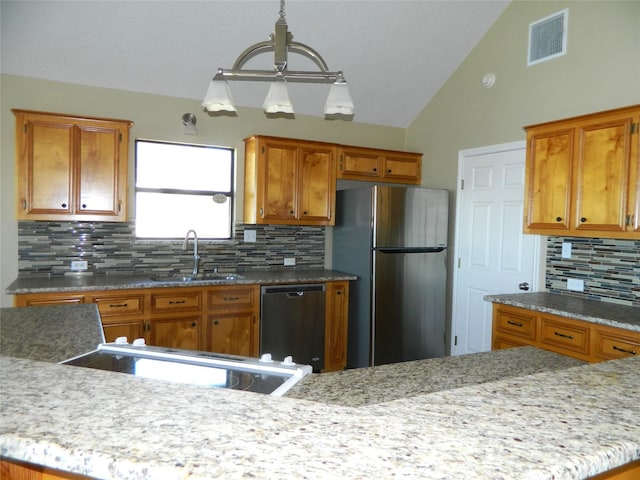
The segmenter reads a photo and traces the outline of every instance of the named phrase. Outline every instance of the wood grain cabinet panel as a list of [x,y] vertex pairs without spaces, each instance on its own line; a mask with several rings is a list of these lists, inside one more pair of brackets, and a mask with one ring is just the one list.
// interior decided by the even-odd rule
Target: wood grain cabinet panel
[[598,326],[594,328],[594,342],[593,353],[596,358],[604,360],[623,358],[634,356],[640,356],[640,334],[634,334],[625,332],[618,329],[610,329]]
[[16,117],[17,220],[33,220],[126,221],[126,213],[129,140],[130,121],[85,117],[21,110],[13,110]]
[[[640,355],[640,332],[562,316],[539,312],[525,308],[493,303],[493,321],[492,346],[494,350],[528,345],[552,351],[586,361],[595,362]],[[522,323],[522,328],[517,326],[512,323]]]
[[640,238],[640,186],[638,175],[640,160],[640,105],[526,127],[527,144],[524,233],[586,237],[622,238],[635,239]]
[[338,164],[337,179],[372,181],[379,181],[387,183],[397,183],[414,185],[421,183],[421,172],[422,154],[407,152],[401,152],[360,147],[338,146]]
[[327,282],[325,294],[326,295],[325,310],[326,314],[325,323],[325,329],[324,372],[342,370],[346,367],[347,355],[348,304],[349,300],[349,283],[345,281],[343,282]]
[[549,349],[563,353],[571,351],[578,357],[587,360],[589,359],[590,338],[591,328],[586,322],[577,322],[566,319],[561,320],[557,317],[539,316],[540,328],[540,335],[539,342]]
[[260,136],[245,138],[245,175],[244,222],[251,224],[320,225],[333,225],[335,221],[336,163],[335,165],[336,147],[328,143]]

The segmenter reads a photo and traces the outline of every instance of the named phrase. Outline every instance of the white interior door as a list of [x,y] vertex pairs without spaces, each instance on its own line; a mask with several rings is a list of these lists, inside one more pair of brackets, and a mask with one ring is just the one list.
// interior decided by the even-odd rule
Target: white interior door
[[492,311],[490,302],[482,300],[485,295],[503,293],[524,293],[519,286],[524,283],[528,284],[529,291],[537,291],[542,268],[540,264],[540,237],[536,235],[524,235],[522,231],[524,194],[525,142],[511,143],[461,151],[459,155],[457,205],[454,264],[454,283],[452,317],[451,355],[457,355],[491,350]]

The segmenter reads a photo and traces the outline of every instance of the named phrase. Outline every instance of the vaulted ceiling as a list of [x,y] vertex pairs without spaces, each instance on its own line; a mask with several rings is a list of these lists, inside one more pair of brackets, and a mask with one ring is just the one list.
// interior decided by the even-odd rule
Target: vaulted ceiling
[[[2,0],[0,4],[1,28],[1,73],[139,92],[202,100],[210,79],[219,67],[230,68],[240,53],[250,45],[268,39],[278,17],[280,2],[276,0],[136,1],[20,1]],[[294,40],[309,45],[323,56],[331,70],[343,70],[356,108],[353,121],[406,128],[447,80],[508,5],[511,0],[383,0],[291,0],[286,3],[286,19]],[[321,116],[329,85],[290,84],[290,94],[297,114]],[[269,86],[265,82],[230,82],[235,102],[241,106],[261,108]],[[251,60],[251,68],[272,68],[273,55],[264,53]],[[296,55],[289,55],[290,69],[312,69],[312,63]]]

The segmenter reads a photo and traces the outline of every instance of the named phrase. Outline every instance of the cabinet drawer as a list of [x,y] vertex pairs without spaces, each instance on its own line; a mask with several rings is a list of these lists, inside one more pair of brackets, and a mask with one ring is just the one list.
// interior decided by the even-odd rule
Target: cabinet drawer
[[224,287],[217,289],[210,290],[208,293],[208,308],[213,310],[242,309],[252,310],[257,305],[258,287]]
[[640,334],[636,335],[630,334],[628,335],[595,329],[594,333],[595,337],[594,346],[595,344],[593,355],[599,359],[614,359],[640,355]]
[[151,310],[154,312],[189,311],[201,310],[202,300],[202,295],[200,291],[195,291],[191,292],[176,292],[165,294],[151,294]]
[[495,329],[498,331],[503,333],[520,337],[533,341],[536,337],[536,319],[535,315],[522,314],[498,309],[495,320]]
[[547,345],[554,345],[563,349],[582,354],[588,354],[589,348],[590,327],[587,325],[580,325],[576,323],[563,321],[545,317],[541,317],[540,343]]
[[129,296],[97,296],[93,297],[93,302],[97,304],[101,317],[118,316],[128,316],[142,314],[144,310],[144,295],[131,295]]

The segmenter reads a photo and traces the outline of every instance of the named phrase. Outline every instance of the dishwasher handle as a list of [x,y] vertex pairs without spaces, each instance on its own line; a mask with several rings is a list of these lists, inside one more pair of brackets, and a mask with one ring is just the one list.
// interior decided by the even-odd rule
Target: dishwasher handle
[[298,296],[303,296],[307,292],[325,292],[325,284],[302,284],[300,285],[289,285],[267,286],[260,287],[262,295],[277,294],[286,294],[291,297]]

